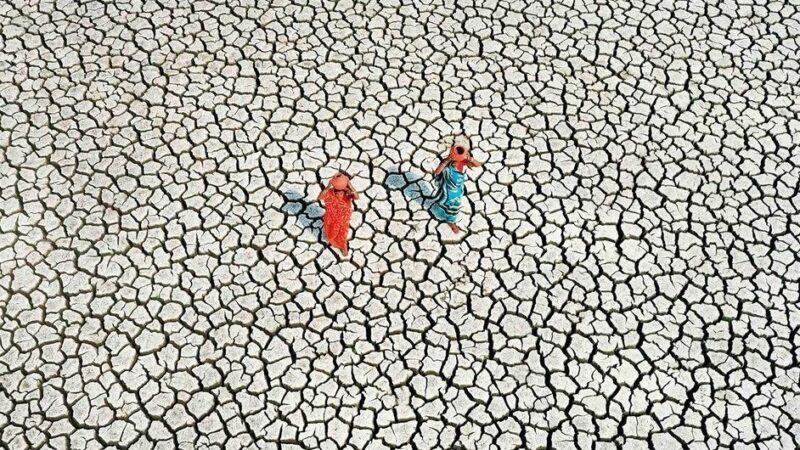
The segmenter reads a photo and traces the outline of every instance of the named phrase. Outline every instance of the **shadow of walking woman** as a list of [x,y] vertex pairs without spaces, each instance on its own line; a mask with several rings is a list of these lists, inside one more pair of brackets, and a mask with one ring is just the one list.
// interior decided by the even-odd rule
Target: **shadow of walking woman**
[[321,219],[324,213],[324,209],[314,200],[308,200],[304,198],[304,194],[300,192],[290,190],[283,193],[286,202],[280,210],[284,212],[296,217],[299,225],[305,233],[309,234],[314,237],[316,241],[321,242],[321,231],[322,223]]
[[395,189],[399,189],[407,200],[419,204],[422,209],[428,210],[433,199],[434,190],[428,181],[425,180],[422,174],[412,171],[405,171],[396,166],[392,166],[387,171],[387,177],[385,181],[386,188]]

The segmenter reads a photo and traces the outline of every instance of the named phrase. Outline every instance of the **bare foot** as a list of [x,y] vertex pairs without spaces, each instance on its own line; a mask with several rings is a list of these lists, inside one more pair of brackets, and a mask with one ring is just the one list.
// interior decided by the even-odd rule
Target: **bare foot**
[[458,234],[461,230],[458,226],[458,225],[454,223],[450,223],[449,225],[454,234]]

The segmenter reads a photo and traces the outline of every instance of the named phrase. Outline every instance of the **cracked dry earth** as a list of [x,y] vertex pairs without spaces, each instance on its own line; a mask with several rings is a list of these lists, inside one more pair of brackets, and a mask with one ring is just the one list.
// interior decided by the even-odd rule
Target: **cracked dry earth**
[[[791,1],[557,2],[330,1],[218,2],[198,1],[50,2],[0,2],[0,447],[7,449],[395,449],[793,449],[800,446],[800,318],[799,67],[800,6]],[[470,170],[460,224],[469,231],[457,237],[428,214],[432,175],[451,134],[469,135],[482,168]],[[361,195],[354,214],[351,257],[340,258],[320,236],[322,208],[314,201],[323,183],[339,168],[352,172]]]

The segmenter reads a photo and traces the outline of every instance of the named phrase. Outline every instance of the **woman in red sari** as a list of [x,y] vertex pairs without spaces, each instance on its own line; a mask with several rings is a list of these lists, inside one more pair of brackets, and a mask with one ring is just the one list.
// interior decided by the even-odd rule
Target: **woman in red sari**
[[351,184],[349,175],[341,171],[332,177],[327,186],[318,196],[318,200],[324,203],[325,209],[323,217],[323,230],[330,244],[341,250],[345,257],[348,253],[348,237],[353,205],[353,201],[359,198],[359,194]]

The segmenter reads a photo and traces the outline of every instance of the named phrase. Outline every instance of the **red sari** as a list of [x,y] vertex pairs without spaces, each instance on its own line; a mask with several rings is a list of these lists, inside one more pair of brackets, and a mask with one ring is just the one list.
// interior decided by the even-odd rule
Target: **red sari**
[[335,247],[346,252],[351,216],[352,215],[353,193],[349,190],[344,191],[330,190],[323,195],[322,199],[325,205],[325,212],[323,216],[323,230],[330,244]]

